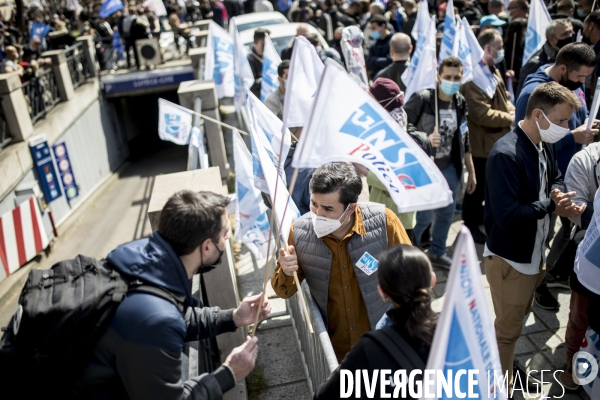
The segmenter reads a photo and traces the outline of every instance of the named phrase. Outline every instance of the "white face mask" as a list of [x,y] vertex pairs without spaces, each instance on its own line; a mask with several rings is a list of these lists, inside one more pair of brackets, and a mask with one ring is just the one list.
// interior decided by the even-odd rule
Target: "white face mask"
[[557,142],[567,135],[570,130],[569,128],[564,128],[551,122],[542,110],[542,114],[547,121],[550,125],[548,129],[541,129],[536,120],[536,122],[542,141],[548,143],[555,143]]
[[332,219],[321,216],[317,216],[313,211],[311,215],[314,231],[318,238],[324,237],[337,230],[347,221],[347,219],[342,222],[340,220],[344,215],[348,208],[348,206],[340,218],[340,219]]

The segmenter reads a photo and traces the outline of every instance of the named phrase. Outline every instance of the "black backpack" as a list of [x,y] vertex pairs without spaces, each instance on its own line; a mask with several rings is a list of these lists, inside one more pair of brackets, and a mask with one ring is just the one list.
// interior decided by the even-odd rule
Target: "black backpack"
[[11,319],[0,340],[0,386],[6,399],[52,398],[67,400],[85,398],[85,391],[79,382],[79,378],[96,342],[108,326],[118,306],[128,292],[135,291],[149,293],[167,300],[176,305],[180,312],[184,313],[184,299],[158,287],[148,285],[138,280],[130,280],[118,272],[106,261],[79,255],[74,259],[61,261],[48,270],[32,270],[20,295],[18,309]]

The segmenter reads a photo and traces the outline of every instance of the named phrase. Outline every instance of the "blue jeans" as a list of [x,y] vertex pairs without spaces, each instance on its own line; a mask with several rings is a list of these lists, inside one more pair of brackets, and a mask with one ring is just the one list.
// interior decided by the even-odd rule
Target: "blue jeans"
[[453,202],[445,207],[433,210],[421,211],[417,212],[417,222],[414,231],[416,245],[420,244],[421,237],[426,228],[432,223],[435,213],[435,220],[432,227],[432,242],[429,254],[436,256],[445,255],[446,243],[450,226],[451,226],[454,213],[457,194],[460,182],[453,164],[441,171],[448,184],[453,196]]

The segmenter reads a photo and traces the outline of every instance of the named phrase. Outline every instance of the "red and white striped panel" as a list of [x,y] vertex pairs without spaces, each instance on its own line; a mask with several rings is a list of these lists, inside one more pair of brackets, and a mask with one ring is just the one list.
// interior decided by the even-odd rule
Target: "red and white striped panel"
[[37,254],[48,246],[48,236],[45,230],[37,203],[32,195],[27,201],[22,203],[16,208],[4,214],[0,218],[0,266],[3,270],[0,273],[0,280],[13,273],[19,268],[24,265]]

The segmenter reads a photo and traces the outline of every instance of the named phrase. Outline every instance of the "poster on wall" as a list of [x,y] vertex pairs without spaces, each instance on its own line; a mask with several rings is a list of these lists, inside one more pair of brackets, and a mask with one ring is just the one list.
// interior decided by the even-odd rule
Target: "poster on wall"
[[78,187],[73,172],[72,167],[66,145],[66,142],[61,142],[53,145],[53,151],[63,187],[66,197],[69,202],[79,195]]
[[33,160],[35,169],[37,172],[40,186],[45,197],[46,203],[50,203],[62,195],[61,187],[58,181],[58,174],[56,170],[47,140],[45,135],[37,135],[29,141],[29,145]]

